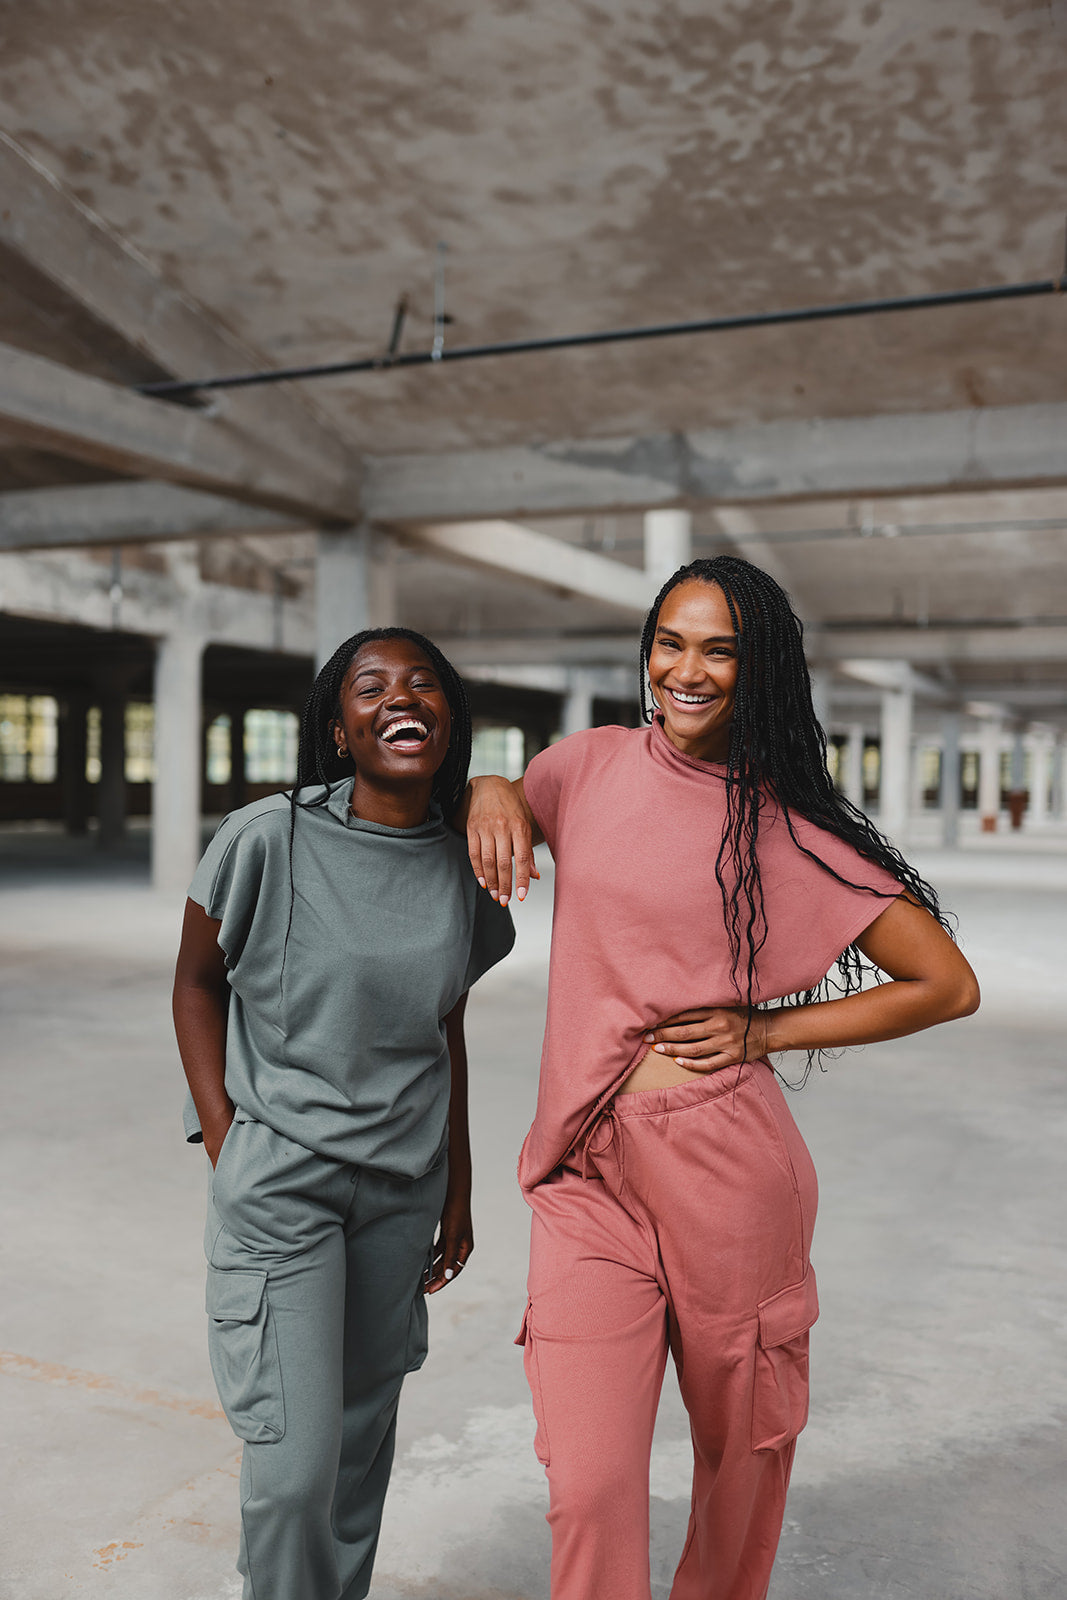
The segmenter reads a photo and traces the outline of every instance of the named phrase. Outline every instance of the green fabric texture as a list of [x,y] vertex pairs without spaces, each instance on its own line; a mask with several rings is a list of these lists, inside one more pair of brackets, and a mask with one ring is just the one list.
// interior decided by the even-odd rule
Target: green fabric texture
[[[464,839],[448,828],[435,806],[425,824],[402,830],[358,819],[350,813],[351,778],[332,786],[326,804],[296,810],[290,881],[290,806],[286,795],[273,795],[225,817],[197,869],[188,895],[219,923],[231,990],[227,1032],[226,1089],[239,1111],[321,1155],[413,1179],[429,1170],[445,1149],[450,1078],[443,1019],[464,992],[509,951],[515,939],[510,914],[479,888],[470,867]],[[185,1111],[186,1137],[195,1143],[202,1136],[190,1096]],[[300,800],[318,798],[322,789],[306,789]]]

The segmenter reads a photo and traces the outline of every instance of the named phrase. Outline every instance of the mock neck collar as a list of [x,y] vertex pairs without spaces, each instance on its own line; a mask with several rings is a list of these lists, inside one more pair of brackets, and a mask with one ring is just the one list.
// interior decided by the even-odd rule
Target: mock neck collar
[[410,828],[399,828],[357,817],[351,812],[351,798],[355,777],[347,777],[331,785],[325,808],[347,828],[406,839],[443,834],[445,826],[438,802],[431,800],[428,816],[424,821]]
[[675,771],[692,771],[704,777],[724,782],[728,775],[728,763],[708,761],[689,756],[679,751],[669,738],[665,730],[663,712],[657,711],[654,715],[650,733],[649,747],[652,757],[659,765]]

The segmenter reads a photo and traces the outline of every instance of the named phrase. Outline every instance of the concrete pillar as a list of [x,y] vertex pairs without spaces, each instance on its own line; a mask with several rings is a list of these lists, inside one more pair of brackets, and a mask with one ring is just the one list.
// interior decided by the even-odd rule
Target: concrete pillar
[[395,547],[389,536],[364,525],[335,532],[321,532],[317,535],[315,582],[316,624],[316,664],[319,668],[345,639],[366,628],[395,626],[397,622]]
[[830,669],[822,667],[812,667],[810,671],[812,698],[816,719],[823,728],[827,729],[830,719],[830,691],[832,679],[832,673]]
[[688,510],[679,508],[650,510],[644,514],[644,530],[645,570],[651,580],[653,594],[657,592],[668,578],[679,568],[692,560],[692,516]]
[[590,728],[593,724],[593,703],[597,674],[583,669],[572,669],[568,674],[568,687],[565,695],[561,723],[561,731],[564,736]]
[[945,848],[956,848],[959,839],[960,789],[960,741],[961,721],[959,713],[950,711],[942,715],[942,737],[939,798],[941,819],[941,842]]
[[1041,732],[1034,736],[1031,745],[1031,766],[1029,814],[1031,822],[1036,825],[1043,825],[1049,819],[1049,790],[1053,748],[1051,736]]
[[201,662],[204,640],[192,633],[178,632],[161,639],[157,647],[154,692],[155,723],[151,853],[153,886],[163,891],[179,891],[188,885],[200,853],[200,799],[202,744],[201,729]]
[[90,796],[86,773],[87,749],[87,723],[89,704],[88,694],[83,691],[73,691],[66,696],[62,709],[60,727],[60,769],[62,780],[65,831],[74,836],[86,835],[90,801]]
[[930,746],[928,741],[915,740],[912,744],[909,760],[909,814],[919,813],[923,810],[925,793],[924,782],[924,757]]
[[911,689],[887,689],[881,694],[881,746],[879,812],[880,828],[897,843],[906,837],[908,817],[909,785],[909,760],[911,745],[913,698]]
[[1023,819],[1027,806],[1027,799],[1025,778],[1026,764],[1026,753],[1022,726],[1017,724],[1013,731],[1009,771],[1009,789],[1008,804],[1012,830],[1017,831],[1022,828]]
[[1001,727],[999,719],[988,717],[981,719],[979,737],[979,776],[978,807],[982,832],[995,832],[1000,809],[1001,786],[1000,779]]
[[842,786],[846,798],[862,810],[864,803],[863,763],[865,744],[865,729],[863,724],[850,724],[847,731],[847,742],[844,760],[844,770]]
[[100,778],[97,786],[98,848],[109,849],[117,847],[125,837],[126,808],[125,755],[125,730],[126,686],[122,679],[109,675],[100,680],[98,699],[100,714]]
[[245,804],[245,750],[244,746],[245,724],[245,707],[230,705],[228,712],[230,727],[229,743],[230,747],[230,779],[228,789],[228,806],[231,811],[237,809]]
[[1056,737],[1051,754],[1051,794],[1050,805],[1052,817],[1058,821],[1067,820],[1067,739],[1061,734]]

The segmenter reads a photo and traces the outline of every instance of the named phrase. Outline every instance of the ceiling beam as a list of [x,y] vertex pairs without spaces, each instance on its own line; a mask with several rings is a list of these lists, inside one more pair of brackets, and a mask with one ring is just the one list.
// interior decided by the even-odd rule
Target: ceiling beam
[[1067,403],[972,410],[774,422],[679,434],[550,443],[433,455],[370,456],[365,463],[364,504],[367,517],[380,522],[409,522],[640,510],[677,502],[733,504],[1067,484]]
[[[1018,627],[914,628],[838,629],[812,628],[805,631],[805,649],[811,663],[830,666],[857,659],[912,663],[918,667],[977,661],[988,663],[1067,662],[1067,624],[1035,624]],[[458,663],[566,664],[635,662],[639,633],[634,631],[575,634],[454,635],[437,640]]]
[[303,456],[295,439],[287,448],[265,444],[231,419],[144,398],[130,391],[8,346],[0,346],[0,428],[24,444],[102,466],[128,476],[158,478],[227,494],[309,520],[351,521],[358,513],[358,487],[353,474],[324,477],[314,460]]
[[307,527],[307,519],[283,515],[222,497],[158,481],[134,481],[0,493],[0,550],[27,550],[105,544],[136,543],[242,533],[276,533],[298,531]]
[[905,628],[821,629],[813,632],[809,651],[815,660],[828,665],[856,658],[908,661],[917,666],[974,662],[1038,662],[1067,660],[1067,624],[1033,624],[1016,626],[985,626]]
[[481,569],[526,579],[622,609],[642,618],[655,594],[655,584],[644,571],[545,534],[506,521],[492,520],[404,529],[403,541],[425,550]]
[[[0,133],[0,246],[21,259],[90,320],[164,373],[179,377],[232,369],[237,361],[246,369],[267,368],[272,364],[185,293],[165,280],[152,263],[78,200],[44,166],[6,134]],[[353,475],[352,453],[301,392],[284,385],[226,396],[214,410],[253,437],[298,459],[323,476],[325,493],[350,489]]]

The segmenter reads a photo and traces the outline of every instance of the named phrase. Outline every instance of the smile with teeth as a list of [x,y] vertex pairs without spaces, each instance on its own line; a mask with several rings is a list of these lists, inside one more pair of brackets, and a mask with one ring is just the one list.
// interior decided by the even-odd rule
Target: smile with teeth
[[382,740],[395,748],[410,749],[418,748],[428,737],[428,728],[420,721],[413,718],[404,718],[391,723],[381,735]]
[[668,688],[667,691],[675,702],[683,706],[698,708],[706,706],[712,703],[716,697],[712,695],[698,695],[688,694],[673,688]]

